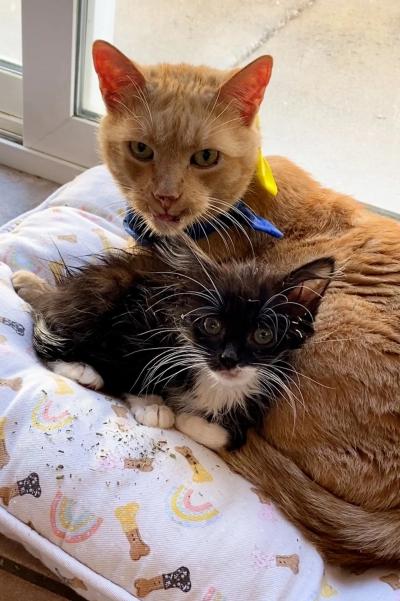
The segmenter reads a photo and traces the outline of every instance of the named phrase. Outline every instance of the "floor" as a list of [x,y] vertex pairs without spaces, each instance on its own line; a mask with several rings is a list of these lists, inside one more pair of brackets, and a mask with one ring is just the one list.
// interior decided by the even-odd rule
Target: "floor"
[[62,583],[36,559],[31,556],[21,545],[0,535],[0,601],[84,601],[71,588]]
[[31,209],[36,206],[46,198],[59,186],[55,183],[11,169],[7,167],[0,165],[0,226],[18,215]]

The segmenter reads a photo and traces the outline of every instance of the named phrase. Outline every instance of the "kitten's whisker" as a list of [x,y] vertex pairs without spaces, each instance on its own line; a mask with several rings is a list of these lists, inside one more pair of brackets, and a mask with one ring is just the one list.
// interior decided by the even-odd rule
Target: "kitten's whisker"
[[[202,283],[195,278],[188,275],[184,273],[173,271],[168,271],[164,272],[158,271],[154,271],[156,272],[151,272],[155,275],[171,275],[180,277],[188,280],[193,282],[203,289],[204,292],[202,294],[206,295],[214,303],[217,299],[213,296],[213,292]],[[197,290],[195,294],[200,294]],[[219,295],[218,291],[216,291],[218,294]],[[220,300],[220,295],[219,298]]]
[[330,338],[323,340],[311,340],[306,344],[313,345],[324,344],[340,342],[345,342],[358,340],[359,342],[359,338],[352,338],[332,339],[328,339]]
[[[142,393],[143,389],[148,388],[152,382],[158,383],[159,378],[165,373],[174,367],[180,367],[186,363],[191,359],[192,363],[189,363],[189,367],[194,361],[198,359],[197,356],[191,355],[186,351],[184,352],[172,353],[168,356],[162,358],[153,365],[144,379],[142,388],[140,394]],[[168,365],[170,363],[169,367],[160,374],[159,370]],[[140,375],[145,371],[147,365],[142,371]],[[136,381],[140,378],[138,377]],[[172,363],[170,362],[175,361]]]
[[[189,371],[195,363],[191,362],[186,365],[184,360],[180,364],[174,363],[165,369],[161,374],[157,374],[151,381],[145,382],[140,393],[141,395],[144,389],[148,389],[150,385],[153,385],[153,388],[158,385],[167,380],[170,381],[173,377],[177,377],[181,373],[185,371]],[[179,367],[178,371],[174,371],[174,373],[170,376],[163,376],[168,372]]]
[[196,291],[191,291],[187,292],[176,292],[162,298],[158,300],[150,306],[151,310],[158,305],[163,302],[167,300],[187,296],[194,296],[199,297],[211,303],[212,307],[218,308],[219,304],[215,298],[209,296],[202,292]]
[[134,351],[124,354],[123,357],[126,357],[131,356],[138,353],[155,350],[166,349],[174,349],[177,347],[173,346],[162,346],[164,347],[156,346],[158,347],[154,347],[137,349]]
[[285,364],[287,363],[287,366],[281,366],[281,369],[290,371],[295,372],[298,377],[302,377],[324,388],[334,390],[334,387],[329,386],[322,383],[301,372],[297,369],[293,367],[288,363],[284,361],[281,362]]
[[154,375],[157,371],[163,365],[169,362],[173,359],[183,357],[184,359],[187,355],[187,349],[184,353],[182,349],[178,349],[173,346],[174,350],[165,351],[156,356],[151,358],[146,364],[141,371],[135,381],[131,387],[131,391],[135,385],[146,370],[148,370],[144,383]]
[[268,366],[264,366],[259,369],[259,371],[263,376],[267,378],[269,382],[274,382],[281,387],[283,392],[289,397],[287,398],[294,399],[298,402],[304,407],[305,407],[304,399],[302,395],[301,391],[297,385],[291,377],[284,374],[285,379],[294,384],[298,389],[301,395],[301,401],[287,385],[285,382],[276,372],[277,370],[279,373],[279,368],[274,364],[274,370],[268,369]]

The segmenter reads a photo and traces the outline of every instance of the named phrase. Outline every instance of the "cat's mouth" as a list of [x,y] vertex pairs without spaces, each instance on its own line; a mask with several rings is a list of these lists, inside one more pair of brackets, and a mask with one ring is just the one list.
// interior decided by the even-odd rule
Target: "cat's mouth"
[[235,367],[237,368],[229,369],[222,369],[217,372],[220,377],[224,379],[231,380],[233,380],[239,378],[243,375],[243,369],[239,367]]
[[250,381],[254,378],[254,369],[250,367],[242,367],[238,366],[230,369],[213,369],[213,375],[221,385],[229,386],[236,386],[248,383]]
[[172,214],[167,211],[160,213],[152,212],[147,216],[147,220],[150,221],[151,228],[158,233],[165,235],[174,234],[188,226],[191,220],[187,218],[187,211],[183,210],[176,214]]

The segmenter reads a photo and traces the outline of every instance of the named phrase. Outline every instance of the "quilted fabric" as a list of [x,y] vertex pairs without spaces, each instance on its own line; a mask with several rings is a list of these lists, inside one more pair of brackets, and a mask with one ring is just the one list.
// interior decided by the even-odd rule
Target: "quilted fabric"
[[31,270],[51,281],[59,268],[60,254],[69,265],[79,264],[105,248],[125,246],[122,226],[123,202],[105,169],[101,167],[90,170],[56,192],[42,206],[0,229],[0,531],[22,543],[82,596],[90,600],[127,600],[147,598],[151,601],[314,601],[331,598],[335,601],[400,601],[400,578],[398,573],[380,572],[354,576],[324,567],[318,554],[280,514],[267,498],[259,495],[245,480],[230,472],[218,456],[175,431],[162,431],[138,425],[121,401],[83,388],[76,383],[51,373],[36,359],[31,346],[32,322],[24,304],[14,292],[10,280],[12,271],[23,268]]

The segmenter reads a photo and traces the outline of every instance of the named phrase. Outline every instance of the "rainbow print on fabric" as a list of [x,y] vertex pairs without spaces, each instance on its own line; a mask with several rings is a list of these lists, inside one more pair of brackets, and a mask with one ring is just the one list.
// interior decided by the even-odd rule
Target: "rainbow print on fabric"
[[168,505],[172,519],[180,524],[187,526],[203,526],[209,524],[219,517],[220,513],[211,502],[204,502],[196,504],[192,501],[193,489],[181,485],[173,490],[168,499]]
[[98,530],[104,520],[84,510],[79,513],[76,512],[76,501],[65,496],[61,491],[57,491],[50,508],[50,519],[52,530],[57,537],[68,543],[79,543],[88,539]]
[[74,421],[75,417],[70,414],[67,410],[54,414],[51,412],[52,408],[53,400],[49,399],[46,392],[42,391],[38,401],[32,411],[32,425],[36,428],[44,432],[49,432],[55,430],[61,429],[69,425]]

